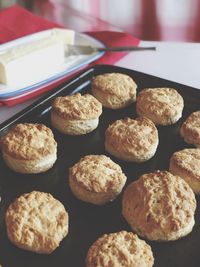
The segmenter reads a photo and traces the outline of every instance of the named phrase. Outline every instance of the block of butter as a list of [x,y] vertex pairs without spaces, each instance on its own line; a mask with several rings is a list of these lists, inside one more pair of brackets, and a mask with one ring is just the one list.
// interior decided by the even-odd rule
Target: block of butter
[[0,54],[0,83],[13,86],[17,84],[23,84],[28,85],[33,82],[37,82],[51,74],[53,74],[56,69],[64,63],[65,57],[65,45],[68,41],[71,45],[74,39],[74,35],[73,31],[69,30],[59,29],[54,29],[49,36],[43,38],[39,40],[33,41],[28,43],[20,44],[15,47],[9,49],[4,53]]

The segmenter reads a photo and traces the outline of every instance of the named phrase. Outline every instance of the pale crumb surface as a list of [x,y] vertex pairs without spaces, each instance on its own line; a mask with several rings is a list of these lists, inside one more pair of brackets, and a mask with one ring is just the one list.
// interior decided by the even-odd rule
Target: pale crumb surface
[[68,135],[81,135],[86,134],[94,130],[98,127],[99,122],[99,118],[98,117],[94,119],[89,119],[75,120],[71,119],[71,120],[63,118],[60,116],[55,112],[51,112],[51,122],[52,126],[62,133]]

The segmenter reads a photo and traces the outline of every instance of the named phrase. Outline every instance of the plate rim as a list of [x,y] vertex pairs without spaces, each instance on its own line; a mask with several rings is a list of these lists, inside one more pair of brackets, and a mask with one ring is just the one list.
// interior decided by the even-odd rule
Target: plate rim
[[[55,82],[55,83],[59,81],[59,79],[61,79],[77,70],[77,71],[103,56],[106,52],[96,52],[96,53],[89,56],[80,63],[79,64],[69,68],[50,77],[44,80],[40,81],[28,86],[25,86],[19,89],[14,90],[14,88],[11,92],[7,92],[1,93],[1,88],[0,91],[0,99],[1,101],[18,96],[22,98],[24,94],[33,91],[42,89],[46,86],[51,85]],[[51,29],[50,29],[35,33],[13,40],[4,44],[0,45],[0,52],[9,47],[13,47],[14,45],[19,44],[22,42],[26,42],[26,40],[31,40],[35,38],[39,39],[49,35],[53,28]],[[92,36],[89,35],[89,34],[77,32],[75,30],[75,35],[83,37],[81,38],[86,38],[86,40],[90,40],[100,46],[105,47],[105,44],[101,41]]]

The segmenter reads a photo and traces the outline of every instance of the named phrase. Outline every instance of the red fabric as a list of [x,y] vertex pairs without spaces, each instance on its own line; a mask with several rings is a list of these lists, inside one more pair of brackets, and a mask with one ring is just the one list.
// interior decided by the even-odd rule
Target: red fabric
[[[16,39],[23,36],[37,32],[55,27],[61,27],[61,26],[49,21],[39,17],[31,13],[25,9],[17,5],[15,5],[0,12],[0,44]],[[100,31],[98,32],[88,32],[86,33],[99,40],[107,46],[134,45],[138,45],[140,40],[127,33],[120,32]],[[5,104],[10,105],[14,105],[16,104],[37,96],[52,89],[57,85],[66,80],[72,77],[72,75],[68,75],[58,82],[54,83],[53,85],[49,85],[36,92],[31,92],[25,96],[21,95],[21,98],[1,100],[0,101]],[[105,54],[100,58],[89,65],[104,64],[113,64],[128,53],[124,52],[117,52],[113,53],[109,52]]]

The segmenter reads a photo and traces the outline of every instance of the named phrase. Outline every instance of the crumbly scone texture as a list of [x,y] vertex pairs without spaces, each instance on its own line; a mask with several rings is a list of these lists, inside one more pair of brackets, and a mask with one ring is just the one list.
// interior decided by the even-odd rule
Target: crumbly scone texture
[[136,99],[136,93],[137,85],[131,77],[125,74],[119,73],[108,73],[100,75],[99,75],[93,78],[92,83],[92,90],[96,90],[101,92],[108,96],[116,96],[124,101],[128,100],[129,99]]
[[63,238],[67,235],[68,231],[68,214],[65,209],[62,203],[54,198],[51,194],[37,191],[32,191],[31,193],[27,193],[17,198],[7,209],[5,218],[8,236],[11,242],[17,246],[23,249],[29,250],[37,253],[41,253],[48,254],[55,250],[59,245]]
[[157,124],[166,125],[175,123],[182,116],[182,112],[184,105],[184,101],[182,97],[175,89],[171,88],[146,88],[148,89],[143,89],[137,96],[137,100],[136,107],[137,113],[141,116],[145,116],[152,120]]
[[139,237],[131,232],[122,231],[120,232],[110,234],[106,234],[101,237],[96,241],[94,243],[90,248],[87,254],[86,261],[86,266],[89,267],[122,267],[152,267],[154,262],[153,254],[150,246],[144,241],[138,238]]
[[107,94],[116,95],[120,97],[129,97],[135,94],[136,92],[137,85],[136,84],[131,77],[125,74],[117,73],[108,73],[100,75],[99,75],[92,79],[92,87],[103,92],[106,92]]
[[56,153],[57,149],[57,144],[55,140],[52,132],[49,128],[42,124],[22,123],[24,124],[18,124],[7,133],[2,139],[2,147],[3,151],[12,157],[16,159],[27,160],[38,160],[50,155]]
[[165,241],[177,239],[187,234],[191,231],[194,224],[194,214],[196,207],[196,203],[195,196],[192,190],[184,180],[178,176],[173,175],[169,172],[165,171],[155,171],[155,172],[142,175],[138,180],[131,183],[126,189],[123,196],[122,207],[122,212],[124,217],[133,229],[140,235],[152,240],[161,240]]
[[122,170],[120,166],[114,162],[108,157],[104,155],[88,155],[80,159],[80,161],[70,168],[69,174],[70,178],[74,180],[80,186],[85,189],[89,191],[98,193],[105,192],[116,192],[124,185],[126,181],[126,177]]
[[158,133],[157,129],[152,121],[146,118],[138,118],[136,119],[127,118],[116,121],[108,127],[105,133],[105,139],[106,145],[111,147],[120,154],[121,153],[126,153],[130,155],[133,155],[139,158],[144,155],[149,153],[149,151],[154,150],[156,144],[157,147],[158,141]]
[[184,179],[190,186],[196,194],[200,194],[200,148],[191,148],[187,149],[184,149],[176,152],[171,156],[169,170],[175,175],[177,175]]
[[190,114],[190,115],[185,121],[182,125],[180,131],[181,135],[187,143],[189,143],[195,145],[195,146],[200,148],[200,110],[195,112],[194,112]]
[[57,97],[53,102],[52,107],[52,112],[55,112],[60,116],[65,119],[81,120],[93,119],[97,118],[101,115],[102,111],[102,104],[94,97],[90,94],[86,94],[82,95],[79,93],[73,95],[61,97]]
[[200,183],[200,148],[190,148],[188,149],[184,149],[180,151],[174,153],[171,158],[170,161],[180,169],[180,171],[186,171],[190,177],[191,176],[192,176],[196,178]]

